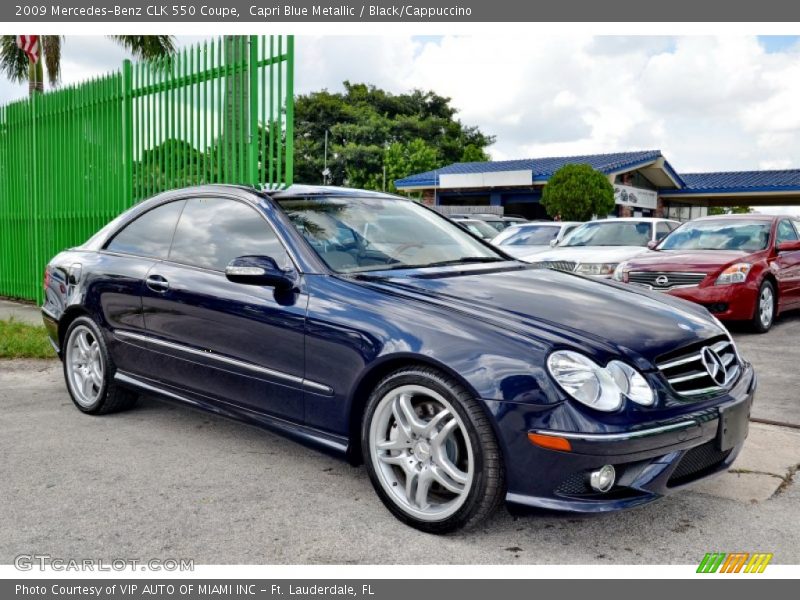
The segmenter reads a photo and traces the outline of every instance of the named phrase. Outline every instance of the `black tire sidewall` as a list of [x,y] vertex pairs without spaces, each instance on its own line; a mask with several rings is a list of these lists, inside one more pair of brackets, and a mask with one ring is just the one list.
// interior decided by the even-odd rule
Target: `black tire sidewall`
[[[77,408],[86,414],[97,414],[102,410],[112,381],[114,368],[103,336],[94,320],[87,316],[82,316],[75,319],[70,325],[64,338],[64,349],[63,368],[66,386],[71,399]],[[91,330],[92,334],[98,343],[102,359],[104,363],[102,387],[95,403],[88,407],[81,404],[77,401],[71,387],[68,372],[67,348],[70,342],[73,332],[81,325]]]
[[[427,368],[416,369],[410,368],[401,370],[384,378],[373,391],[367,403],[361,427],[361,440],[363,459],[374,489],[386,507],[401,521],[413,527],[429,533],[447,533],[463,527],[471,518],[482,498],[487,492],[487,479],[485,473],[485,452],[469,408],[465,406],[461,396],[465,391],[454,389],[447,377],[435,377]],[[383,488],[371,456],[369,434],[371,423],[380,400],[393,389],[408,384],[425,386],[445,397],[456,412],[464,425],[471,446],[473,459],[473,478],[472,485],[465,502],[454,514],[440,521],[423,521],[405,512]]]

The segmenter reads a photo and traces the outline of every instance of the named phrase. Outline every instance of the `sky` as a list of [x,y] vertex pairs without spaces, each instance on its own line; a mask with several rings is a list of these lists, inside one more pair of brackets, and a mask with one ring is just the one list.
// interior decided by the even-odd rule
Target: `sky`
[[[296,89],[299,94],[321,89],[340,90],[342,80],[370,83],[397,93],[413,88],[430,89],[450,98],[462,121],[497,137],[489,152],[494,160],[650,149],[660,149],[678,172],[725,170],[800,168],[800,36],[770,36],[549,36],[538,34],[524,37],[462,36],[354,36],[296,37]],[[116,69],[127,54],[104,37],[67,37],[63,52],[63,79],[66,84]],[[0,104],[25,95],[26,89],[0,79]],[[183,47],[203,38],[180,37],[177,42]]]

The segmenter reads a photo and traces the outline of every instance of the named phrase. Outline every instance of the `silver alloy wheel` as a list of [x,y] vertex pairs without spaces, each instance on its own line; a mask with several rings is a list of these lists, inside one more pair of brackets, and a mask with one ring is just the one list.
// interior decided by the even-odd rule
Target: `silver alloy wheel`
[[771,325],[774,313],[774,295],[771,287],[767,285],[763,287],[760,295],[759,304],[759,314],[762,327],[767,328]]
[[370,455],[381,486],[402,510],[415,518],[426,521],[441,521],[453,515],[465,503],[473,482],[474,462],[471,444],[464,424],[450,403],[439,393],[421,385],[404,385],[390,391],[379,402],[373,414],[369,433]]
[[82,324],[73,329],[67,344],[65,359],[68,383],[77,403],[86,408],[92,407],[97,401],[102,391],[105,366],[99,344],[92,330]]

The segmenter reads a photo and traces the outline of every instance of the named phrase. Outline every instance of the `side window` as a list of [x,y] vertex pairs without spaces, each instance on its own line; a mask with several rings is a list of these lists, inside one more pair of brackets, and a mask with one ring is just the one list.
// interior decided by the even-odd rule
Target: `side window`
[[281,268],[286,268],[291,264],[288,256],[280,241],[265,220],[252,208],[240,202],[232,200],[216,198],[199,198],[188,200],[177,227],[168,260],[223,272],[228,263],[238,256],[251,255],[271,256]]
[[793,226],[788,220],[784,219],[779,222],[777,229],[776,244],[792,241],[797,241],[798,238]]
[[106,246],[106,250],[146,257],[163,259],[167,258],[174,231],[185,202],[181,200],[165,204],[151,210],[138,217],[116,234]]
[[665,222],[658,222],[656,228],[656,241],[660,241],[664,239],[672,230],[669,225]]

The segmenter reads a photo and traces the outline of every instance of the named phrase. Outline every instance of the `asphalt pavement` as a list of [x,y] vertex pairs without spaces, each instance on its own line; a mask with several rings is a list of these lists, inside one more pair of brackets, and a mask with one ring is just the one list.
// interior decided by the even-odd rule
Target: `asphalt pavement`
[[[60,557],[191,558],[198,564],[411,563],[494,563],[697,564],[707,551],[772,551],[775,563],[800,564],[800,490],[795,473],[800,461],[800,428],[753,423],[745,449],[730,473],[639,509],[598,516],[530,512],[514,515],[503,509],[478,530],[442,537],[422,534],[395,521],[373,493],[365,471],[272,434],[242,424],[146,398],[132,411],[101,417],[84,416],[75,409],[67,395],[58,361],[0,361],[0,563],[9,564],[18,553],[45,553]],[[798,315],[782,319],[771,333],[759,336],[735,332],[741,353],[755,364],[761,382],[753,418],[800,425]]]

